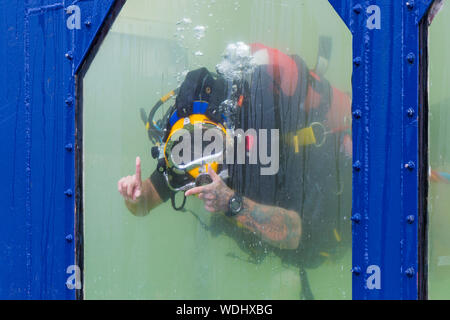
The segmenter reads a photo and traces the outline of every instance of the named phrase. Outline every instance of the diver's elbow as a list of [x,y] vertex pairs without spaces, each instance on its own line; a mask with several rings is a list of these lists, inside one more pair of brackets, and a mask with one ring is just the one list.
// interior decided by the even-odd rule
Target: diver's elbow
[[289,240],[289,241],[285,243],[284,248],[284,249],[291,250],[295,250],[299,247],[300,241],[300,234],[294,234]]
[[289,230],[282,239],[277,239],[276,244],[280,249],[289,250],[295,250],[299,247],[302,235],[301,220],[298,214],[293,211],[289,211],[287,214],[289,218],[287,224],[284,225],[285,230]]
[[299,247],[302,234],[301,220],[298,214],[294,212],[291,216],[292,218],[291,232],[292,232],[289,243],[288,244],[288,249],[293,250],[297,249]]
[[300,235],[296,235],[291,241],[290,246],[289,244],[289,249],[291,250],[295,250],[299,247],[300,241]]
[[148,215],[150,213],[151,209],[150,210],[141,205],[142,206],[136,205],[132,205],[127,202],[126,201],[126,205],[128,210],[133,216],[138,217],[144,217]]

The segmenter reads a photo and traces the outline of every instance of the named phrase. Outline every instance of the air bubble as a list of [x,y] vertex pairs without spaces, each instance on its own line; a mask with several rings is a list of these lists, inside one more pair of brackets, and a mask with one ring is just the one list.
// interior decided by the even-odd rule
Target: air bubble
[[199,40],[205,37],[206,29],[206,27],[201,25],[197,25],[199,26],[194,27],[194,37],[198,40]]
[[224,52],[222,56],[222,60],[216,67],[217,72],[222,75],[223,75],[225,79],[233,81],[234,80],[242,80],[246,75],[251,73],[254,69],[256,65],[252,56],[251,53],[250,47],[246,44],[242,42],[236,42],[228,45]]
[[192,22],[193,21],[189,18],[184,18],[180,20],[176,23],[177,25],[184,24],[191,24]]

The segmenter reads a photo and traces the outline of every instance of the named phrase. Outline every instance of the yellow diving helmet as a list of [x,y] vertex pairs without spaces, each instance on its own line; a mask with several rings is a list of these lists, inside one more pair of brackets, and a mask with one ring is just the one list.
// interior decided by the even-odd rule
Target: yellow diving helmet
[[[169,187],[174,191],[185,191],[193,187],[207,184],[211,182],[208,172],[210,166],[215,172],[219,173],[220,164],[223,163],[225,147],[226,130],[223,125],[213,122],[205,114],[193,114],[187,117],[177,120],[171,129],[163,148],[164,159],[166,170],[177,175],[187,175],[193,179],[190,183],[181,186],[173,185],[173,177],[166,176]],[[203,135],[207,131],[217,137],[219,136],[223,139],[222,148],[211,154],[206,155],[203,153],[205,145],[204,146]],[[177,147],[180,143],[184,143],[185,148],[181,151],[191,153],[187,155],[185,153],[181,158],[178,152],[183,147]],[[183,161],[183,157],[189,160]],[[195,140],[201,138],[200,142]]]

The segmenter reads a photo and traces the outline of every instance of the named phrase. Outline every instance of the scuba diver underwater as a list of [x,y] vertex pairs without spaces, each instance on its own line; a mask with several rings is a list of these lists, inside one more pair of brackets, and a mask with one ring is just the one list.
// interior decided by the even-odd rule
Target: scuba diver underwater
[[[317,65],[312,71],[298,55],[289,55],[260,43],[249,44],[237,43],[228,46],[221,63],[216,66],[216,74],[202,67],[189,72],[180,87],[172,91],[158,101],[147,116],[145,110],[141,112],[152,147],[152,156],[157,162],[157,167],[148,179],[142,179],[140,158],[136,157],[136,174],[119,179],[118,188],[129,211],[138,216],[144,216],[161,204],[170,200],[174,210],[184,211],[187,198],[197,196],[212,215],[211,224],[204,224],[195,212],[190,211],[204,228],[214,234],[224,234],[233,238],[250,257],[249,262],[258,264],[270,252],[280,257],[283,263],[299,266],[302,299],[314,299],[305,269],[314,268],[331,259],[337,259],[351,246],[350,217],[351,210],[351,99],[349,95],[333,87],[324,77],[330,54],[330,38],[322,41]],[[175,102],[159,121],[155,119],[158,110],[175,96]],[[176,193],[183,193],[183,201],[176,201]]]

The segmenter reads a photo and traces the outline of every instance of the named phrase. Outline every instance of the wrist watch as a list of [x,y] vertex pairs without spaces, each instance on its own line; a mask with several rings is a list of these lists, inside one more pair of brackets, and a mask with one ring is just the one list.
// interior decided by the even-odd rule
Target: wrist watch
[[243,200],[241,196],[237,193],[233,193],[235,194],[230,198],[228,206],[228,211],[226,212],[226,216],[231,217],[238,215],[242,210],[243,208]]

